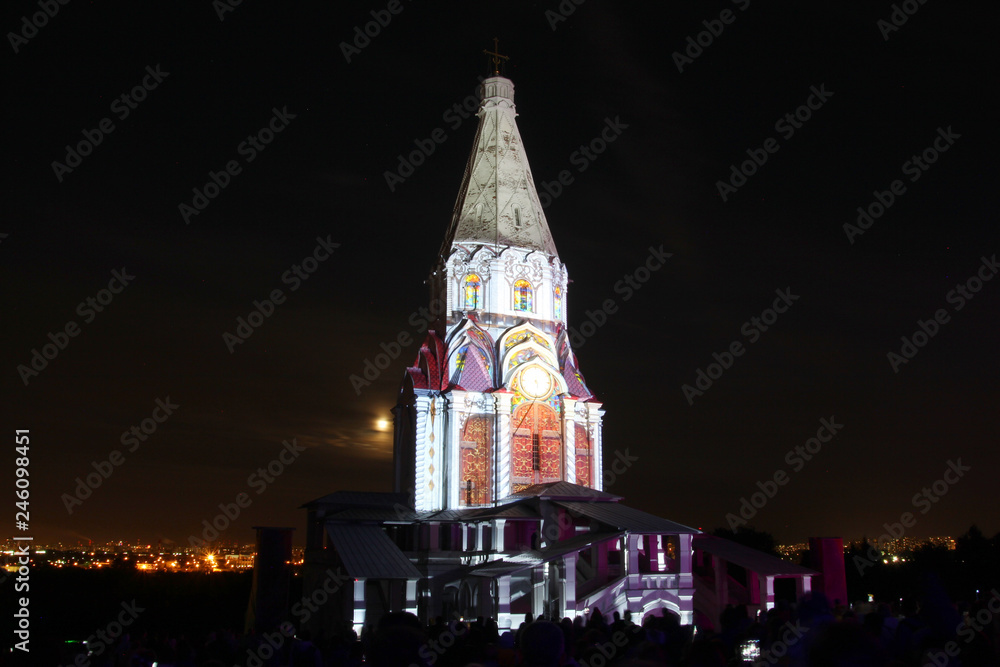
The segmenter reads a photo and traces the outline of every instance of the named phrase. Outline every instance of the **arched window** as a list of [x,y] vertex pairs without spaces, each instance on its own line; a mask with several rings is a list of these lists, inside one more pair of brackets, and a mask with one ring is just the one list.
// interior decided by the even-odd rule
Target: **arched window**
[[563,479],[563,457],[561,428],[558,414],[549,405],[536,401],[527,401],[519,404],[512,413],[511,446],[511,476],[512,492],[517,492],[535,484],[554,482]]
[[525,280],[521,279],[514,282],[514,309],[518,311],[529,312],[533,312],[533,291],[530,283]]
[[562,291],[560,286],[556,286],[554,289],[554,298],[553,319],[558,320],[562,319]]
[[480,278],[477,274],[469,274],[464,281],[465,294],[464,295],[465,309],[470,310],[475,310],[481,308],[481,290],[482,282]]
[[492,501],[492,443],[493,421],[489,416],[472,416],[468,420],[464,428],[460,445],[460,479],[459,506],[474,506],[487,504]]

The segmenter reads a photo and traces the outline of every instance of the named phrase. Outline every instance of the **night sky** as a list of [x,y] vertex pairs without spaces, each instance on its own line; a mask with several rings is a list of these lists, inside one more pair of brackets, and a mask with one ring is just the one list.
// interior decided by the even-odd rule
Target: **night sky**
[[[957,535],[976,522],[988,535],[1000,530],[997,485],[999,281],[995,276],[997,152],[993,4],[910,1],[892,25],[893,4],[718,2],[643,4],[572,2],[505,3],[379,3],[213,3],[151,6],[70,2],[36,32],[21,19],[41,11],[34,2],[8,3],[3,10],[5,41],[4,217],[0,224],[4,454],[0,477],[13,488],[14,429],[31,429],[31,531],[37,540],[119,539],[184,543],[241,492],[252,500],[222,537],[247,543],[257,525],[305,526],[301,504],[337,489],[391,491],[391,405],[419,343],[411,343],[359,393],[350,379],[402,334],[418,341],[428,273],[446,230],[477,124],[460,109],[488,68],[483,52],[498,36],[516,92],[520,131],[540,193],[566,169],[572,179],[546,208],[549,227],[572,280],[567,299],[571,327],[589,334],[577,351],[582,371],[605,408],[605,464],[620,463],[609,488],[631,505],[707,531],[722,526],[767,479],[786,480],[748,522],[788,542],[815,535],[874,536],[909,511],[916,521],[908,536]],[[277,289],[282,299],[243,342],[223,338]],[[385,175],[438,130],[434,151],[391,189]],[[96,464],[111,473],[85,500],[66,503]],[[826,419],[841,425],[816,454],[797,455]],[[51,335],[65,344],[36,375],[25,372]],[[892,203],[864,229],[844,229],[878,199]],[[351,44],[374,13],[388,23],[360,49]],[[593,160],[580,155],[611,123],[618,134]],[[969,469],[938,484],[934,501],[914,496],[944,477],[950,461]],[[637,270],[659,248],[673,256],[651,275]],[[741,352],[726,369],[709,366],[737,341]],[[272,481],[256,473],[284,452],[285,462]],[[608,299],[613,307],[602,327],[584,326]],[[66,152],[88,136],[100,139],[77,160]],[[211,172],[226,185],[200,201]],[[625,277],[648,278],[638,289],[623,289]],[[716,377],[696,393],[699,370]]]

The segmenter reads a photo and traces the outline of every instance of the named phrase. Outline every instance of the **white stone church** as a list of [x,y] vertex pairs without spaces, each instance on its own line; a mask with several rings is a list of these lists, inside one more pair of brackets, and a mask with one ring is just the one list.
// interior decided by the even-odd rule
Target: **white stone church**
[[761,569],[747,560],[743,590],[721,590],[725,563],[740,560],[730,549],[724,559],[695,549],[697,530],[623,505],[620,497],[603,491],[605,446],[601,435],[604,411],[585,381],[567,336],[568,274],[551,235],[515,120],[514,84],[498,74],[482,81],[477,134],[435,268],[430,276],[432,311],[444,313],[430,330],[405,375],[394,412],[395,493],[337,492],[304,505],[308,511],[306,587],[320,587],[339,567],[351,580],[313,620],[319,630],[338,619],[350,619],[358,631],[389,611],[411,611],[425,621],[436,616],[497,619],[500,628],[516,627],[525,614],[574,617],[598,607],[604,615],[630,610],[638,623],[646,613],[674,613],[684,625],[695,621],[696,566],[706,572],[705,615],[718,619],[719,606],[734,599],[765,607],[774,602],[774,578],[797,577],[797,591],[808,590],[809,570],[785,563],[786,568],[769,563],[770,580],[748,575]]

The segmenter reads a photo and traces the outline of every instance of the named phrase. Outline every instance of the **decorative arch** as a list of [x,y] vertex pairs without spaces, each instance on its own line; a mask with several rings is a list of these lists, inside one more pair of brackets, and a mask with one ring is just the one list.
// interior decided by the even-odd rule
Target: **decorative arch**
[[513,389],[514,380],[524,369],[528,365],[537,365],[551,375],[555,383],[553,394],[562,394],[567,392],[566,381],[559,369],[558,360],[551,341],[544,333],[527,322],[508,329],[500,339],[501,358],[499,383],[503,386]]
[[505,353],[517,345],[529,340],[547,349],[554,354],[554,349],[553,344],[547,335],[536,327],[529,323],[525,322],[509,329],[500,337],[500,348]]
[[533,301],[533,289],[530,282],[522,278],[515,281],[513,287],[514,310],[520,312],[534,312]]
[[539,345],[532,340],[529,340],[508,351],[504,358],[503,369],[505,377],[509,375],[510,371],[522,364],[537,358],[541,360],[558,374],[552,353],[549,349]]
[[469,391],[490,391],[493,387],[492,374],[489,360],[486,355],[480,348],[466,340],[464,345],[452,353],[450,366],[453,370],[450,379],[450,384]]
[[496,380],[494,376],[496,372],[495,351],[494,341],[489,333],[479,327],[472,318],[466,318],[448,337],[450,382],[470,391],[487,391],[494,388]]

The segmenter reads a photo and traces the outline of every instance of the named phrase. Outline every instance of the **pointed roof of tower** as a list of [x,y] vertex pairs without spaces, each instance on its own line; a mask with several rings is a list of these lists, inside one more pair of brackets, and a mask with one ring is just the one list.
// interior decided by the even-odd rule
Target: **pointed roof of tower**
[[479,122],[473,148],[468,161],[454,209],[452,220],[441,251],[442,257],[448,257],[454,241],[512,246],[538,250],[557,257],[557,252],[538,196],[515,120],[514,87],[510,80],[501,76],[493,76],[483,80],[480,89],[481,104],[478,112]]

